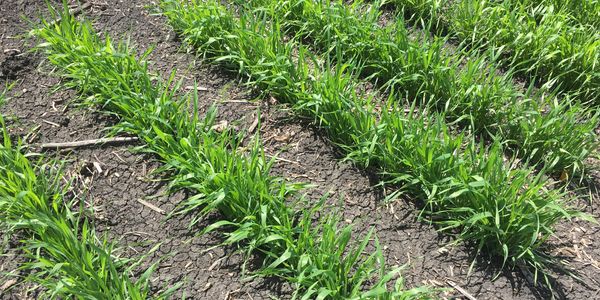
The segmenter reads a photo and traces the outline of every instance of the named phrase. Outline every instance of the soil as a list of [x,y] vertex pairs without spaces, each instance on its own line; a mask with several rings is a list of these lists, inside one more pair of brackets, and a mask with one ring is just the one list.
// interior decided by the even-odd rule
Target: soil
[[[375,227],[389,266],[407,264],[403,274],[407,288],[426,284],[451,289],[441,296],[449,298],[467,298],[447,283],[451,280],[478,299],[546,299],[548,294],[532,285],[520,270],[497,272],[499,262],[479,259],[469,276],[468,271],[475,253],[466,245],[446,246],[450,239],[437,233],[434,227],[417,220],[418,208],[412,199],[401,199],[390,205],[381,204],[384,192],[373,186],[378,182],[373,174],[341,161],[336,149],[321,135],[305,121],[292,117],[284,107],[270,101],[255,102],[256,93],[244,87],[236,77],[204,64],[182,50],[180,42],[161,16],[152,15],[147,8],[153,1],[95,0],[83,14],[92,19],[99,32],[106,31],[114,37],[129,37],[141,52],[151,46],[156,46],[150,58],[154,62],[151,69],[164,75],[176,70],[187,86],[195,81],[204,88],[201,97],[203,108],[216,103],[219,107],[219,119],[246,129],[256,117],[258,107],[262,115],[260,134],[267,153],[281,157],[272,173],[297,181],[309,182],[318,185],[306,195],[315,200],[329,191],[333,201],[341,205],[344,221],[354,225],[358,234],[363,233],[371,226]],[[109,238],[120,245],[125,256],[143,255],[159,242],[161,247],[147,258],[147,264],[158,262],[159,266],[153,277],[153,285],[157,290],[180,282],[184,283],[177,295],[195,299],[290,299],[291,286],[276,280],[264,279],[246,280],[241,271],[243,260],[234,247],[214,247],[222,240],[217,233],[197,237],[198,228],[189,229],[187,217],[165,219],[165,215],[142,203],[150,203],[168,213],[185,197],[184,193],[166,196],[164,183],[150,172],[159,166],[154,157],[129,151],[135,144],[80,148],[72,151],[46,154],[69,160],[67,175],[76,180],[72,192],[78,195],[85,186],[87,200],[95,209],[94,219],[98,230],[107,233]],[[49,68],[40,55],[29,52],[31,44],[17,37],[27,31],[27,25],[22,16],[34,19],[47,8],[43,0],[0,0],[0,86],[17,81],[9,95],[11,99],[0,111],[10,119],[11,134],[25,139],[26,143],[34,145],[45,142],[63,142],[102,137],[115,120],[91,110],[77,108],[72,104],[76,96],[72,91],[52,92],[59,80],[48,72]],[[600,225],[578,221],[560,225],[556,237],[549,242],[550,253],[562,256],[580,275],[582,283],[560,273],[555,274],[558,296],[569,299],[600,299]],[[0,287],[11,284],[20,262],[24,260],[14,248],[15,238],[3,234],[0,261]],[[6,290],[0,290],[0,299],[35,299],[35,288],[17,284]],[[599,198],[594,189],[592,201],[579,203],[583,210],[597,217]],[[600,174],[593,173],[592,185],[600,182]]]

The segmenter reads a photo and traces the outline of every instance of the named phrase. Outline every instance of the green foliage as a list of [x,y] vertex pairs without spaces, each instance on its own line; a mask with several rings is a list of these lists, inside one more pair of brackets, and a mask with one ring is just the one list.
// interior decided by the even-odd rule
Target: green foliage
[[1,92],[0,93],[0,107],[2,107],[7,101],[6,93],[7,91],[5,90]]
[[355,1],[348,5],[342,1],[287,1],[256,0],[242,3],[246,11],[266,11],[280,19],[283,28],[299,40],[310,41],[311,48],[323,52],[332,60],[339,54],[340,63],[351,61],[361,66],[362,75],[408,99],[444,112],[448,121],[471,127],[476,133],[480,133],[490,139],[499,138],[518,156],[532,164],[541,164],[549,172],[566,172],[581,174],[584,169],[584,161],[591,152],[599,146],[594,130],[599,124],[598,116],[568,98],[558,104],[555,98],[540,98],[529,91],[524,95],[513,86],[509,75],[499,75],[494,63],[499,58],[492,52],[480,54],[476,51],[461,48],[449,51],[444,47],[446,40],[438,38],[414,40],[410,38],[401,16],[387,27],[380,27],[379,20],[381,3],[365,4],[361,1]]
[[[134,281],[130,276],[138,264],[129,260],[118,258],[113,244],[95,235],[93,226],[80,213],[69,210],[72,203],[67,203],[65,197],[66,188],[60,188],[62,173],[56,164],[33,166],[26,155],[22,154],[24,147],[20,144],[12,144],[2,118],[0,117],[3,139],[0,149],[0,222],[10,230],[16,230],[23,235],[20,247],[30,260],[19,268],[32,272],[25,278],[43,287],[43,297],[54,298],[71,297],[77,299],[147,299],[150,290],[149,277],[154,267],[151,267]],[[158,299],[168,296],[168,292],[158,295]]]
[[598,33],[600,6],[596,0],[576,1],[535,1],[523,0],[501,1],[486,1],[472,0],[464,1],[432,0],[394,0],[390,1],[415,14],[415,19],[428,24],[437,24],[439,28],[432,28],[437,32],[444,30],[470,46],[477,48],[487,48],[502,53],[502,64],[511,68],[513,72],[543,83],[545,87],[574,97],[597,106],[600,93],[600,76],[598,60],[600,56],[600,41]]
[[[352,241],[352,226],[345,226],[341,229],[338,223],[342,216],[337,213],[322,215],[314,226],[312,220],[316,219],[322,204],[318,204],[309,211],[305,211],[296,229],[297,233],[294,240],[286,240],[292,252],[288,252],[290,259],[286,260],[279,269],[267,268],[262,272],[272,275],[281,274],[295,274],[287,279],[303,288],[302,299],[418,299],[428,298],[432,291],[425,287],[408,290],[403,289],[401,278],[396,281],[394,288],[390,291],[385,285],[402,270],[398,268],[389,272],[384,267],[384,258],[377,239],[374,244],[376,249],[371,255],[365,256],[370,239],[373,235],[373,229],[355,246]],[[372,285],[364,292],[359,289],[368,284]],[[380,279],[375,282],[366,282],[374,277]]]
[[11,82],[13,83],[7,83],[3,90],[0,90],[0,108],[6,104],[8,102],[9,98],[7,95],[10,90],[15,86],[16,82]]
[[562,15],[567,19],[570,26],[586,25],[597,29],[600,24],[600,1],[594,0],[515,0],[511,1],[506,1],[507,8],[518,9],[525,11],[537,20],[541,20],[546,14],[558,14]]
[[504,262],[511,265],[523,262],[537,271],[543,271],[550,265],[558,262],[540,253],[540,246],[553,232],[552,228],[559,220],[586,216],[567,207],[562,192],[547,190],[546,178],[542,172],[536,175],[532,169],[516,167],[517,163],[512,160],[505,162],[501,143],[496,142],[489,147],[476,143],[470,135],[452,133],[445,123],[446,116],[442,113],[415,110],[415,101],[408,114],[392,92],[389,99],[382,103],[369,96],[358,96],[359,84],[355,78],[365,70],[352,62],[342,63],[344,55],[340,50],[335,51],[335,66],[329,58],[323,62],[295,40],[288,40],[281,35],[281,27],[276,14],[265,10],[258,10],[235,17],[231,11],[217,1],[191,1],[163,0],[160,5],[163,13],[188,45],[195,46],[200,55],[244,76],[250,86],[259,88],[292,105],[297,113],[310,117],[328,133],[331,140],[347,153],[348,158],[361,165],[378,168],[389,183],[406,185],[404,189],[425,202],[424,214],[443,231],[456,234],[459,239],[476,245],[482,252],[503,258]]
[[[243,135],[227,129],[220,133],[212,129],[217,113],[213,108],[203,117],[199,116],[197,91],[182,96],[174,74],[165,82],[148,73],[147,51],[137,59],[135,50],[125,43],[113,44],[109,37],[101,40],[88,21],[79,22],[65,11],[57,15],[61,20],[53,24],[44,21],[43,26],[32,33],[43,41],[37,49],[44,52],[61,77],[69,79],[64,86],[79,90],[85,105],[94,106],[120,119],[111,132],[134,134],[146,143],[137,150],[153,153],[164,165],[158,171],[169,177],[171,191],[185,189],[194,195],[182,202],[173,214],[194,214],[190,226],[196,227],[201,218],[212,212],[219,212],[222,219],[202,229],[203,233],[222,229],[226,238],[223,244],[236,244],[247,254],[262,253],[263,264],[254,272],[254,276],[277,276],[288,280],[298,287],[293,298],[308,299],[387,299],[391,297],[419,299],[430,297],[436,291],[425,288],[404,291],[400,280],[393,289],[388,289],[387,283],[397,277],[398,269],[388,270],[380,250],[369,256],[363,252],[369,244],[379,249],[377,241],[369,234],[359,239],[357,247],[351,236],[351,227],[340,228],[335,220],[339,217],[323,211],[323,204],[308,205],[299,194],[306,185],[288,182],[281,178],[270,175],[273,160],[267,160],[258,140],[245,148],[240,145]],[[279,82],[277,75],[266,74],[252,82],[259,86]],[[270,63],[246,65],[254,72],[270,70]],[[205,20],[207,25],[225,26],[229,25]],[[317,210],[323,218],[313,224]],[[207,18],[219,17],[205,10]],[[282,83],[280,92],[285,93],[286,84]],[[206,49],[212,49],[210,40]]]

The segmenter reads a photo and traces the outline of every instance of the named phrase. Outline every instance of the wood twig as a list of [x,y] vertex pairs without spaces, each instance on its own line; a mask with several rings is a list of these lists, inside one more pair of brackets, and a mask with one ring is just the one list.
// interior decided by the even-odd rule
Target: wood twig
[[119,143],[135,141],[139,139],[136,137],[113,137],[109,138],[104,138],[88,140],[69,142],[46,143],[39,146],[43,149],[59,149],[70,148],[83,147],[93,145],[105,144],[114,143]]
[[43,122],[50,125],[54,127],[60,127],[60,125],[54,122],[53,122],[46,120],[42,120],[42,122]]
[[9,48],[11,49],[6,49],[2,52],[5,53],[14,52],[18,54],[22,52],[18,49],[14,48]]
[[277,156],[269,155],[267,154],[266,156],[270,158],[274,158],[276,160],[290,163],[298,165],[303,165],[299,162],[290,160]]
[[139,203],[147,207],[152,210],[161,214],[165,214],[165,211],[162,209],[144,200],[140,199],[136,199]]
[[7,290],[18,282],[17,281],[16,279],[11,279],[7,281],[0,287],[0,292],[6,291]]
[[191,90],[196,89],[198,91],[209,91],[209,89],[205,87],[199,86],[193,87],[195,86],[186,86],[185,89],[187,90]]
[[[259,119],[259,115],[257,115],[253,122],[249,127],[248,129],[248,133],[253,133],[256,129],[258,125],[260,120]],[[260,130],[259,131],[260,133]]]
[[452,281],[448,280],[446,280],[446,283],[453,287],[456,290],[464,296],[470,300],[477,300],[477,299],[461,287],[457,284]]

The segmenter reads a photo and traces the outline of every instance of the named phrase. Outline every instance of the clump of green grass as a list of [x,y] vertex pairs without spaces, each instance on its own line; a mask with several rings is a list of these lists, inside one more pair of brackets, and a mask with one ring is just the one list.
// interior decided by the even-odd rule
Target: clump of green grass
[[5,89],[4,91],[0,92],[0,107],[1,107],[7,102],[6,91]]
[[[401,276],[391,290],[385,286],[402,270],[398,268],[390,271],[381,267],[384,263],[382,251],[376,238],[374,243],[375,251],[368,256],[364,255],[369,245],[368,241],[374,236],[373,229],[369,231],[362,241],[355,245],[352,240],[352,226],[340,226],[341,215],[335,212],[330,214],[322,214],[314,226],[314,220],[319,214],[320,204],[305,212],[298,223],[296,240],[286,240],[293,252],[288,253],[289,258],[278,268],[267,268],[261,272],[270,275],[275,275],[279,273],[290,274],[288,280],[302,287],[304,291],[302,299],[424,299],[432,297],[432,290],[427,287],[421,287],[408,290],[404,290]],[[380,279],[375,282],[366,282],[373,276]],[[359,289],[366,285],[370,286],[366,292]]]
[[8,102],[9,98],[7,95],[10,90],[15,86],[16,82],[12,82],[14,83],[7,84],[1,91],[0,89],[0,108],[6,104]]
[[[76,89],[82,96],[84,104],[100,108],[104,112],[117,116],[120,122],[113,127],[113,133],[123,132],[139,136],[146,144],[137,150],[155,154],[164,164],[160,169],[169,179],[171,191],[185,189],[194,194],[180,204],[174,214],[194,214],[190,226],[195,228],[201,218],[211,212],[219,212],[222,219],[202,229],[204,233],[217,230],[223,231],[226,238],[223,244],[237,244],[246,254],[261,253],[263,258],[262,266],[252,273],[256,276],[276,276],[288,280],[297,287],[293,298],[352,299],[427,298],[436,291],[427,288],[404,290],[400,283],[390,290],[386,284],[397,276],[398,270],[385,267],[381,250],[369,256],[363,252],[369,244],[379,249],[377,240],[372,241],[372,233],[360,238],[356,247],[352,236],[352,226],[340,227],[334,215],[323,211],[323,204],[308,205],[298,193],[305,187],[269,174],[274,160],[267,160],[257,138],[246,150],[240,145],[242,135],[227,129],[220,133],[212,130],[217,112],[212,108],[204,118],[199,116],[197,91],[179,97],[179,83],[174,80],[174,73],[166,82],[156,78],[148,72],[147,51],[138,58],[135,50],[123,42],[114,46],[109,36],[102,40],[87,21],[79,22],[65,9],[54,16],[61,19],[54,24],[44,21],[42,26],[32,33],[43,41],[37,49],[44,52],[60,76],[69,79],[64,86]],[[314,224],[317,211],[323,217]]]
[[[66,187],[60,187],[63,175],[58,164],[34,166],[29,160],[32,155],[22,154],[26,150],[20,143],[12,144],[2,118],[0,116],[0,124],[2,132],[2,143],[0,147],[0,222],[10,231],[16,231],[21,236],[20,245],[29,261],[23,264],[20,269],[32,271],[25,279],[42,287],[42,297],[54,298],[71,297],[78,299],[105,299],[109,294],[111,299],[147,299],[150,294],[150,286],[149,277],[155,267],[149,268],[135,279],[130,276],[138,266],[138,262],[130,259],[119,258],[113,244],[95,234],[93,225],[83,217],[82,211],[71,211],[71,205],[65,197]],[[170,290],[156,295],[158,299],[165,298],[170,294]]]
[[[475,48],[488,48],[502,53],[502,64],[512,69],[515,74],[526,76],[534,81],[541,82],[544,88],[570,95],[584,102],[590,102],[597,107],[600,93],[600,78],[597,61],[600,55],[600,44],[597,33],[598,5],[588,1],[563,1],[558,5],[549,1],[483,1],[471,0],[467,1],[427,0],[394,0],[390,2],[415,13],[415,19],[423,23],[440,25],[434,31],[445,31],[452,36]],[[583,11],[584,6],[593,10]]]
[[499,76],[494,61],[498,59],[490,53],[480,54],[475,50],[459,49],[451,53],[444,49],[445,39],[436,38],[431,42],[426,39],[414,41],[410,38],[401,16],[388,27],[381,27],[379,23],[381,2],[368,5],[356,0],[349,5],[342,1],[285,1],[255,0],[241,4],[246,11],[267,11],[281,19],[282,28],[300,40],[309,41],[312,48],[335,60],[340,52],[340,62],[354,61],[358,65],[362,65],[361,74],[404,97],[444,112],[448,121],[471,127],[475,132],[492,139],[500,139],[522,159],[532,164],[541,164],[549,172],[566,172],[570,174],[581,174],[585,168],[584,160],[599,145],[594,130],[599,124],[598,115],[567,98],[558,103],[554,97],[542,98],[528,90],[525,95],[512,85],[510,74]]
[[516,8],[520,8],[526,11],[537,19],[542,18],[548,9],[552,10],[553,13],[558,12],[565,15],[571,20],[568,24],[579,25],[588,25],[597,29],[600,24],[600,2],[596,0],[519,0],[515,1],[507,1],[507,4],[511,7]]
[[[230,10],[217,1],[189,1],[163,0],[160,5],[163,13],[188,45],[196,47],[201,56],[243,76],[249,85],[263,90],[292,105],[296,112],[310,117],[328,133],[331,140],[348,154],[348,158],[361,165],[378,168],[389,183],[404,184],[407,191],[425,202],[423,214],[443,231],[457,236],[458,240],[474,244],[478,250],[492,256],[501,257],[506,265],[524,264],[535,269],[536,275],[558,261],[547,257],[541,250],[542,243],[553,233],[553,227],[559,220],[586,216],[567,207],[564,194],[556,190],[548,190],[544,173],[535,173],[532,169],[515,167],[516,163],[512,160],[505,162],[501,143],[496,142],[490,147],[475,142],[471,135],[454,133],[446,126],[444,114],[432,112],[417,112],[406,115],[402,103],[398,103],[393,93],[383,104],[371,96],[357,97],[358,84],[355,76],[363,71],[351,63],[342,64],[342,52],[336,51],[335,66],[327,58],[324,62],[294,40],[288,41],[282,36],[277,16],[266,11],[242,12],[237,19]],[[410,111],[415,111],[414,103]]]

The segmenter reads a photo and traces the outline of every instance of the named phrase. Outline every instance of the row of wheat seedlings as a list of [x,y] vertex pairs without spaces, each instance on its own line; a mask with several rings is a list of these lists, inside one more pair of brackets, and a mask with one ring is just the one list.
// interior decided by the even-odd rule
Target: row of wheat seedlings
[[[398,277],[399,268],[387,269],[377,240],[372,231],[357,240],[353,239],[352,226],[342,226],[335,210],[324,210],[324,200],[310,204],[299,193],[305,185],[290,182],[270,174],[273,161],[266,159],[258,139],[244,147],[240,144],[245,134],[228,129],[218,132],[213,130],[216,114],[213,108],[203,117],[199,116],[197,91],[179,97],[179,83],[174,82],[174,75],[167,81],[161,81],[148,72],[147,51],[139,59],[134,49],[125,43],[114,44],[109,37],[100,38],[89,22],[76,20],[66,9],[55,17],[61,20],[55,23],[43,21],[43,25],[32,33],[43,42],[36,49],[45,53],[50,63],[57,67],[57,73],[68,80],[64,86],[78,90],[86,104],[118,117],[119,121],[112,129],[114,134],[124,132],[137,135],[146,144],[138,150],[154,154],[165,165],[160,169],[169,181],[171,192],[184,189],[194,194],[181,203],[174,214],[194,214],[190,227],[197,231],[198,221],[210,212],[219,212],[221,219],[199,230],[203,233],[219,230],[225,237],[223,244],[236,244],[246,255],[257,254],[262,258],[262,264],[252,272],[251,276],[274,276],[289,281],[297,288],[292,297],[304,299],[375,299],[428,298],[433,292],[427,288],[404,290],[400,279],[393,286],[387,284]],[[375,249],[368,254],[367,247]]]
[[[70,199],[66,196],[68,187],[63,185],[63,175],[61,163],[51,162],[32,153],[25,153],[29,150],[19,142],[12,142],[2,116],[0,116],[0,204],[0,224],[3,230],[3,234],[14,235],[19,242],[19,249],[28,260],[18,268],[26,273],[22,281],[34,283],[38,287],[39,297],[46,298],[108,299],[147,299],[150,293],[150,276],[154,269],[154,265],[147,269],[134,279],[131,274],[141,271],[139,265],[144,257],[135,260],[118,257],[119,251],[114,244],[96,234],[92,223],[85,216],[91,214],[85,206],[83,199]],[[176,287],[153,294],[156,299],[162,299],[168,297]],[[5,100],[0,94],[0,104]],[[35,163],[30,162],[31,158],[36,159]],[[71,207],[80,207],[75,211]]]
[[446,126],[444,113],[430,112],[416,112],[414,106],[408,110],[391,95],[387,101],[380,101],[368,95],[358,96],[356,91],[361,89],[356,75],[361,73],[360,66],[341,63],[343,54],[337,50],[336,65],[313,55],[295,39],[282,35],[278,16],[266,11],[240,12],[239,17],[218,1],[194,1],[162,0],[159,8],[188,45],[197,49],[199,55],[241,75],[248,85],[269,93],[281,101],[290,103],[298,114],[309,116],[328,133],[330,139],[347,153],[348,158],[361,165],[378,168],[388,183],[403,184],[404,188],[398,192],[407,192],[424,202],[423,214],[443,231],[455,235],[457,240],[469,243],[485,254],[502,258],[505,265],[525,265],[543,273],[550,264],[558,263],[539,249],[553,231],[553,227],[559,220],[586,216],[568,207],[561,192],[547,189],[547,180],[542,173],[535,174],[532,169],[516,167],[513,160],[505,163],[501,143],[495,142],[488,146],[475,142],[472,136],[453,132]]
[[[578,22],[571,6],[580,4],[555,6],[547,1],[500,1],[465,0],[461,1],[435,0],[392,0],[391,2],[416,14],[415,19],[439,33],[445,32],[465,43],[476,48],[493,49],[501,53],[503,65],[512,68],[516,74],[524,76],[548,89],[561,92],[597,106],[600,93],[600,66],[598,62],[600,55],[600,37],[597,30],[598,16],[598,5],[590,5],[596,11],[584,14]],[[574,3],[583,1],[568,1]]]
[[412,101],[424,102],[444,112],[449,121],[471,126],[477,133],[500,139],[522,159],[534,164],[540,163],[549,171],[574,173],[584,170],[584,161],[598,145],[594,130],[598,125],[598,116],[580,105],[568,99],[563,99],[559,102],[555,97],[541,97],[528,91],[524,94],[513,86],[509,75],[498,75],[494,63],[494,57],[463,49],[447,50],[443,39],[436,39],[430,42],[426,40],[412,41],[401,17],[385,27],[379,25],[381,3],[365,4],[361,1],[354,1],[351,6],[342,1],[311,1],[307,0],[291,1],[255,0],[244,2],[245,9],[268,11],[280,18],[283,28],[291,34],[310,42],[311,47],[334,58],[337,52],[342,52],[342,59],[363,66],[364,75]]
[[567,16],[572,24],[590,25],[597,30],[600,25],[600,1],[596,0],[520,0],[516,1],[510,1],[509,4],[513,7],[520,7],[529,11],[534,15],[538,15],[544,12],[546,7],[553,11],[557,11]]

